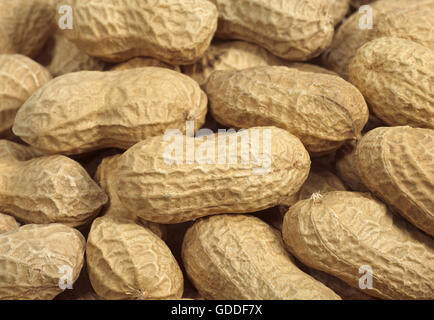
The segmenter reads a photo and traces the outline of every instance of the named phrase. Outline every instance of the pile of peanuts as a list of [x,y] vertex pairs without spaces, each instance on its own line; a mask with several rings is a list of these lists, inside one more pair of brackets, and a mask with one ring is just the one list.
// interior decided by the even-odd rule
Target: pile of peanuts
[[434,0],[283,0],[0,0],[0,299],[127,300],[181,299],[208,300],[300,300],[434,299]]

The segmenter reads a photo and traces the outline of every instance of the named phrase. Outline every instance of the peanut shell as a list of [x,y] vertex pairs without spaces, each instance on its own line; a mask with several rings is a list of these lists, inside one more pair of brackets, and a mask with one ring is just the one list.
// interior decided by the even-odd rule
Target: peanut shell
[[212,44],[200,59],[195,64],[183,66],[182,68],[183,72],[191,77],[198,82],[201,86],[205,84],[211,73],[218,70],[238,70],[261,66],[286,65],[286,61],[272,54],[265,49],[255,44],[243,41],[225,41]]
[[291,0],[283,1],[261,0],[241,0],[237,1],[223,0],[211,0],[217,7],[219,14],[219,21],[216,36],[222,39],[237,39],[255,43],[282,58],[293,61],[304,61],[318,56],[331,42],[334,30],[332,18],[328,14],[329,4],[327,0]]
[[102,71],[105,67],[106,63],[98,59],[88,55],[80,49],[73,43],[59,33],[58,33],[54,37],[55,42],[52,51],[52,58],[47,66],[48,71],[55,77],[73,72],[84,71]]
[[299,71],[293,68],[281,67],[258,67],[246,70],[234,71],[216,71],[210,77],[204,88],[209,98],[211,112],[216,120],[224,125],[239,128],[245,128],[271,125],[285,129],[300,138],[308,151],[315,155],[330,152],[337,149],[347,140],[357,139],[361,137],[361,131],[367,122],[369,113],[363,97],[353,85],[336,76],[318,73]]
[[105,206],[103,210],[104,216],[110,216],[114,218],[119,218],[130,219],[149,229],[162,239],[166,236],[167,231],[165,225],[151,222],[141,219],[139,219],[135,213],[128,210],[120,201],[115,189],[116,185],[114,172],[115,172],[120,155],[115,155],[103,159],[96,172],[95,179],[106,193],[109,197],[109,201]]
[[55,79],[35,93],[21,108],[16,117],[13,132],[30,145],[47,153],[77,154],[110,147],[126,149],[145,138],[162,134],[168,129],[185,129],[187,119],[193,121],[198,129],[204,123],[207,110],[207,98],[196,82],[184,75],[165,68],[147,67],[143,68],[112,72],[85,71],[68,74]]
[[61,31],[65,36],[90,56],[94,56],[110,62],[122,62],[138,56],[152,57],[164,62],[175,65],[192,63],[200,57],[208,47],[216,30],[218,14],[214,5],[207,0],[160,0],[148,1],[126,0],[57,0],[57,7],[68,4],[73,10],[73,28]]
[[55,12],[48,0],[2,0],[0,3],[0,53],[15,54],[21,54],[33,58],[39,54],[53,29]]
[[362,93],[376,116],[386,123],[393,126],[411,125],[409,126],[434,129],[434,51],[417,43],[399,38],[385,37],[376,39],[367,43],[358,50],[350,65],[350,80]]
[[284,220],[283,231],[283,238],[290,251],[302,262],[308,266],[331,274],[343,280],[348,284],[372,296],[384,299],[434,299],[434,244],[433,239],[412,226],[398,215],[394,215],[384,204],[367,194],[342,191],[337,191],[314,196],[310,199],[301,201],[291,207]]
[[[229,133],[222,137],[219,150],[218,135],[197,138],[181,136],[154,137],[137,144],[119,157],[114,179],[118,196],[123,205],[129,210],[136,213],[142,219],[154,222],[171,224],[184,222],[208,215],[226,213],[244,213],[253,212],[275,206],[292,194],[296,193],[307,178],[310,166],[310,157],[298,138],[283,130],[273,127],[259,127],[236,133]],[[248,161],[243,161],[242,155],[261,149],[266,151],[259,152]],[[173,157],[172,147],[187,151],[177,157]]]
[[74,229],[61,224],[50,224],[48,225],[26,225],[8,233],[0,234],[0,300],[43,300],[52,299],[63,291],[62,286],[68,284],[65,280],[76,282],[84,262],[85,240],[81,233]]
[[182,297],[183,289],[183,275],[175,259],[167,246],[161,239],[148,229],[138,225],[130,220],[120,220],[109,217],[101,217],[94,221],[88,239],[86,253],[90,280],[93,288],[100,297],[111,300],[120,299],[136,300],[161,299],[178,299]]
[[0,211],[9,214],[26,223],[46,224],[51,223],[61,223],[71,226],[83,225],[96,216],[101,208],[107,201],[106,195],[79,164],[73,160],[64,156],[37,156],[38,153],[27,147],[5,140],[0,140]]
[[432,236],[434,236],[434,130],[408,127],[381,127],[371,131],[365,135],[358,145],[355,154],[355,162],[360,178],[367,187],[380,198],[397,210],[414,225]]
[[322,61],[325,66],[341,75],[345,79],[349,79],[349,65],[359,48],[369,40],[371,31],[375,32],[376,26],[380,20],[381,14],[400,9],[410,9],[416,7],[425,7],[434,5],[434,0],[378,0],[369,5],[372,10],[372,30],[368,24],[371,11],[357,11],[344,21],[337,31],[332,43],[322,55]]
[[32,94],[39,88],[49,82],[52,78],[50,74],[44,67],[27,57],[19,54],[0,54],[0,137],[5,137],[9,135],[14,122],[17,111]]
[[281,237],[277,231],[259,219],[251,216],[229,215],[222,215],[204,218],[198,221],[188,230],[183,243],[182,254],[185,267],[189,276],[200,293],[205,299],[228,300],[245,300],[320,299],[334,300],[341,299],[333,291],[300,270],[295,264],[292,257],[286,252]]
[[0,214],[0,234],[15,230],[19,228],[19,225],[16,220],[12,216],[1,213]]

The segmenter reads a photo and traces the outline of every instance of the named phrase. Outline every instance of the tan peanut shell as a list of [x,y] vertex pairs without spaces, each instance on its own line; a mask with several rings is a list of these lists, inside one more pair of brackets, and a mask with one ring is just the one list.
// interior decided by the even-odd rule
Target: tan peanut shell
[[112,72],[85,71],[68,74],[57,78],[39,90],[25,103],[17,114],[13,130],[16,135],[34,147],[48,153],[77,154],[110,147],[125,149],[148,137],[163,134],[166,129],[185,129],[187,119],[193,121],[198,129],[204,122],[207,109],[207,97],[195,81],[180,73],[165,68],[148,67],[144,68]]
[[165,63],[153,58],[145,57],[137,57],[124,62],[120,63],[113,66],[108,70],[113,71],[119,71],[137,68],[148,67],[150,66],[166,68],[174,70],[179,72],[181,71],[179,66],[175,66]]
[[367,43],[359,49],[350,65],[350,81],[362,92],[370,107],[377,116],[386,123],[393,126],[408,125],[415,127],[420,127],[434,129],[434,93],[433,89],[434,77],[434,51],[417,43],[399,38],[386,37],[376,39]]
[[17,53],[31,57],[36,57],[43,47],[49,37],[53,27],[55,11],[47,0],[2,0],[0,3],[0,53],[15,54]]
[[[363,284],[368,286],[362,291],[372,296],[385,299],[434,299],[434,243],[432,238],[412,226],[399,216],[391,213],[384,204],[367,194],[342,191],[337,191],[318,195],[307,200],[301,201],[291,207],[284,220],[283,231],[283,238],[289,249],[298,259],[308,266],[334,275],[356,288]],[[362,276],[372,275],[372,287]]]
[[72,72],[85,71],[102,71],[105,67],[106,63],[96,58],[89,56],[64,36],[57,32],[54,38],[54,46],[51,53],[52,57],[49,64],[47,66],[48,71],[55,77]]
[[374,28],[368,31],[368,40],[384,37],[395,37],[402,38],[416,42],[434,51],[434,1],[433,3],[422,6],[415,6],[408,8],[393,10],[392,11],[383,13],[379,16]]
[[366,30],[359,27],[359,22],[363,15],[362,13],[356,12],[342,23],[335,33],[335,35],[331,44],[322,55],[322,62],[325,67],[334,71],[347,80],[349,77],[348,67],[358,48],[365,43],[367,36]]
[[199,60],[195,64],[182,66],[182,71],[189,76],[198,82],[201,86],[205,84],[211,73],[217,70],[238,70],[261,66],[286,65],[288,62],[272,54],[265,49],[255,44],[243,41],[226,41],[222,42],[213,43]]
[[0,234],[15,230],[19,228],[19,224],[17,222],[14,217],[1,213],[0,214]]
[[345,79],[349,79],[349,65],[351,61],[360,47],[369,40],[371,30],[375,33],[376,26],[380,20],[381,14],[400,9],[431,6],[434,4],[434,0],[378,0],[369,5],[372,10],[372,29],[366,28],[370,13],[365,11],[360,12],[356,11],[346,20],[342,24],[338,29],[331,45],[322,56],[322,61],[325,66],[341,75]]
[[[154,222],[171,224],[184,222],[208,215],[226,213],[245,213],[257,211],[274,206],[287,197],[297,192],[306,179],[310,168],[309,156],[299,139],[284,130],[273,127],[258,127],[236,133],[229,133],[220,137],[215,134],[205,137],[195,138],[181,135],[150,138],[133,146],[119,158],[116,173],[117,193],[122,204],[143,219]],[[253,156],[243,159],[241,154],[249,156],[249,152]]]
[[94,220],[89,236],[86,249],[86,253],[89,275],[92,286],[97,294],[102,298],[111,300],[120,299],[138,300],[159,299],[178,299],[182,297],[183,289],[183,276],[178,264],[167,246],[161,239],[148,229],[138,225],[131,220],[120,220],[109,217],[101,217]]
[[339,149],[336,153],[336,163],[335,165],[337,174],[342,181],[348,186],[350,190],[360,192],[369,192],[368,188],[364,185],[357,171],[355,160],[356,143],[347,143]]
[[342,21],[348,11],[349,11],[350,5],[351,0],[330,0],[329,14],[333,19],[335,25]]
[[62,30],[63,34],[85,52],[90,55],[112,62],[122,62],[138,56],[149,56],[164,62],[175,65],[192,63],[200,57],[208,47],[216,30],[218,14],[216,8],[211,2],[204,0],[164,0],[148,1],[126,0],[57,0],[57,6],[68,5],[73,8],[73,28]]
[[165,236],[167,232],[165,225],[155,223],[144,220],[140,220],[134,212],[127,210],[120,201],[116,192],[116,181],[114,180],[116,177],[114,173],[117,168],[117,165],[120,155],[115,155],[103,159],[96,172],[95,179],[110,198],[103,210],[104,216],[110,216],[114,218],[119,218],[130,219],[149,229],[161,238]]
[[283,1],[261,0],[241,0],[237,1],[225,0],[211,0],[217,7],[219,14],[219,21],[216,36],[222,39],[236,39],[255,43],[284,59],[294,61],[304,61],[319,55],[331,42],[334,31],[332,18],[328,14],[329,4],[328,0],[291,0]]
[[78,226],[84,224],[94,217],[107,201],[107,196],[89,176],[85,170],[76,162],[64,156],[37,156],[38,153],[27,147],[5,140],[0,140],[0,211],[11,215],[26,223],[48,224],[57,222],[72,226]]
[[10,129],[12,128],[17,111],[30,96],[40,87],[47,83],[51,80],[51,76],[45,68],[36,62],[25,56],[17,54],[0,54],[0,137],[5,137],[11,133]]
[[44,156],[44,154],[39,151],[27,146],[10,141],[6,140],[0,140],[0,161],[26,161],[35,158]]
[[60,286],[67,285],[67,281],[75,282],[79,275],[84,262],[85,240],[79,231],[61,224],[50,224],[48,225],[25,225],[16,230],[0,235],[0,300],[29,300],[52,299],[64,290]]
[[339,77],[325,74],[299,71],[293,68],[281,67],[260,67],[237,71],[216,71],[210,77],[204,88],[210,101],[210,109],[215,119],[222,124],[239,128],[273,125],[287,130],[298,137],[303,143],[309,152],[316,154],[326,153],[337,149],[347,140],[358,139],[368,119],[368,109],[363,97],[355,87]]
[[366,134],[357,146],[355,157],[356,166],[361,179],[366,186],[380,198],[397,210],[414,225],[432,236],[434,236],[434,142],[434,130],[408,127],[380,127]]
[[102,160],[101,164],[98,167],[97,171],[95,175],[95,179],[108,196],[109,200],[105,206],[103,210],[105,216],[112,216],[115,218],[119,218],[130,219],[136,222],[137,218],[135,212],[127,210],[122,204],[119,199],[116,192],[116,182],[114,173],[117,167],[118,161],[120,155],[113,155],[115,156],[108,157]]
[[204,218],[198,221],[187,231],[183,244],[182,253],[184,264],[188,275],[201,295],[206,299],[231,300],[268,300],[295,299],[335,300],[340,299],[333,291],[300,270],[295,264],[292,257],[286,252],[280,234],[266,223],[255,217],[238,215],[221,215]]

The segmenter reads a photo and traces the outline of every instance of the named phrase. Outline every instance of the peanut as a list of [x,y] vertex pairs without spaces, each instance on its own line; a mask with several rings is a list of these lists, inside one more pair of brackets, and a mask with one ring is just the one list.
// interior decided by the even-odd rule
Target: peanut
[[337,191],[314,196],[310,199],[301,201],[291,207],[284,220],[283,231],[283,238],[292,253],[305,264],[311,267],[331,274],[343,280],[348,284],[356,288],[361,288],[361,280],[360,268],[368,266],[372,271],[372,283],[363,290],[366,294],[385,299],[434,299],[434,244],[433,239],[418,230],[396,215],[392,214],[383,203],[366,194],[342,191]]
[[387,37],[395,37],[402,38],[416,42],[434,51],[434,2],[425,5],[395,10],[383,13],[377,18],[378,20],[373,29],[369,30],[368,35],[368,41],[378,38]]
[[0,211],[11,215],[26,223],[35,223],[42,224],[59,222],[72,226],[82,225],[94,218],[102,206],[108,201],[105,194],[78,163],[64,156],[38,156],[38,153],[27,147],[4,140],[0,140]]
[[[118,159],[118,167],[114,174],[117,194],[121,202],[129,211],[134,212],[142,219],[159,223],[173,224],[196,219],[208,215],[226,213],[245,213],[258,211],[275,205],[298,190],[307,178],[310,166],[310,157],[298,138],[285,131],[274,127],[252,128],[239,133],[230,133],[219,138],[217,135],[195,138],[186,136],[156,137],[148,139],[133,146]],[[182,151],[173,157],[172,148]],[[245,160],[245,156],[249,151],[253,158]],[[263,150],[261,154],[255,154],[255,150]]]
[[[173,65],[192,63],[199,58],[208,47],[217,27],[218,14],[214,5],[204,0],[162,0],[148,1],[126,0],[58,0],[56,5],[70,5],[73,9],[73,28],[61,31],[65,36],[90,56],[94,56],[110,62],[122,62],[138,56],[149,56]],[[101,21],[109,21],[114,23],[101,23]]]
[[434,76],[434,51],[419,44],[405,39],[384,37],[370,41],[360,48],[350,65],[350,81],[362,92],[374,113],[386,123],[393,126],[406,125],[434,129],[434,94],[433,90]]
[[334,0],[330,1],[329,13],[330,15],[333,19],[335,25],[342,21],[345,16],[349,10],[351,0]]
[[[349,72],[348,68],[351,61],[359,48],[369,40],[370,34],[369,26],[365,24],[367,15],[367,12],[355,12],[339,27],[331,45],[322,56],[322,61],[325,66],[341,75],[345,79],[349,79]],[[434,0],[378,0],[369,5],[372,9],[372,30],[375,30],[378,22],[382,13],[386,13],[398,9],[410,9],[417,6],[425,7],[434,5]]]
[[0,234],[15,230],[19,228],[19,225],[15,219],[11,216],[1,213],[0,214]]
[[54,11],[48,0],[2,0],[0,3],[0,53],[14,54],[16,53],[28,56],[32,58],[37,56],[48,39],[53,26],[52,24],[54,17]]
[[183,242],[182,255],[187,272],[199,292],[205,299],[233,300],[256,299],[340,299],[333,291],[300,270],[295,265],[293,259],[284,248],[282,239],[277,231],[259,219],[254,217],[237,215],[221,215],[204,218],[195,223],[187,232]]
[[165,225],[150,222],[145,220],[139,219],[135,213],[127,210],[120,201],[115,190],[116,182],[114,181],[115,175],[112,173],[117,169],[117,165],[120,155],[116,155],[103,159],[96,172],[95,179],[106,193],[109,197],[109,201],[103,209],[105,216],[110,216],[116,218],[121,218],[130,219],[149,229],[161,238],[164,238],[167,232]]
[[247,127],[273,125],[287,130],[298,137],[312,154],[317,155],[338,149],[345,141],[359,138],[362,130],[368,119],[368,109],[363,97],[354,86],[338,77],[325,74],[299,71],[293,68],[281,67],[260,67],[237,71],[217,71],[212,74],[204,88],[209,98],[211,111],[214,117],[219,123],[240,128]]
[[[62,281],[63,277],[71,282],[75,282],[83,265],[85,246],[85,239],[76,229],[60,224],[51,224],[47,225],[25,225],[16,230],[0,235],[0,283],[0,300],[21,300],[52,299],[63,291],[61,284],[67,284]],[[65,274],[69,270],[73,274]]]
[[198,82],[201,86],[205,84],[211,73],[217,70],[238,70],[261,66],[286,65],[286,61],[273,55],[265,49],[254,44],[242,41],[225,41],[212,44],[200,59],[195,64],[183,66],[182,71]]
[[434,235],[434,164],[433,160],[434,154],[434,130],[408,127],[381,127],[371,131],[365,135],[356,148],[355,161],[357,170],[362,181],[369,189],[388,204],[394,207],[407,219],[416,226],[430,235]]
[[219,21],[216,36],[223,39],[237,39],[255,43],[268,50],[275,55],[288,60],[297,61],[304,61],[319,55],[331,42],[334,30],[332,18],[327,15],[329,4],[327,0],[290,0],[286,1],[256,0],[242,1],[219,0],[211,0],[217,7],[219,14]]
[[125,149],[148,137],[162,134],[169,128],[184,129],[186,120],[194,120],[198,128],[203,124],[207,110],[207,98],[196,82],[184,75],[165,68],[147,67],[143,68],[112,72],[85,71],[68,74],[55,79],[32,95],[17,113],[13,132],[26,142],[38,149],[48,153],[77,154],[110,147]]
[[105,67],[106,64],[102,61],[88,55],[81,50],[73,43],[63,36],[58,33],[57,32],[54,38],[55,43],[52,52],[52,58],[47,66],[48,71],[55,77],[73,72],[92,70],[97,71],[102,71]]
[[0,54],[0,137],[6,137],[11,131],[17,111],[23,104],[37,89],[50,81],[51,77],[49,73],[44,67],[25,56],[17,54]]
[[94,220],[89,236],[86,249],[86,254],[90,279],[92,286],[97,294],[104,299],[130,299],[134,300],[151,299],[178,299],[182,297],[183,289],[183,275],[175,259],[166,244],[150,230],[140,226],[129,220],[120,220],[109,217],[102,217]]
[[109,201],[106,205],[104,209],[104,216],[111,216],[121,218],[130,219],[136,222],[138,218],[134,211],[130,211],[126,209],[120,201],[117,195],[116,190],[116,183],[115,179],[116,177],[114,173],[118,166],[118,162],[120,155],[116,155],[114,156],[108,157],[102,160],[101,164],[98,167],[97,171],[95,175],[95,179],[109,197]]

